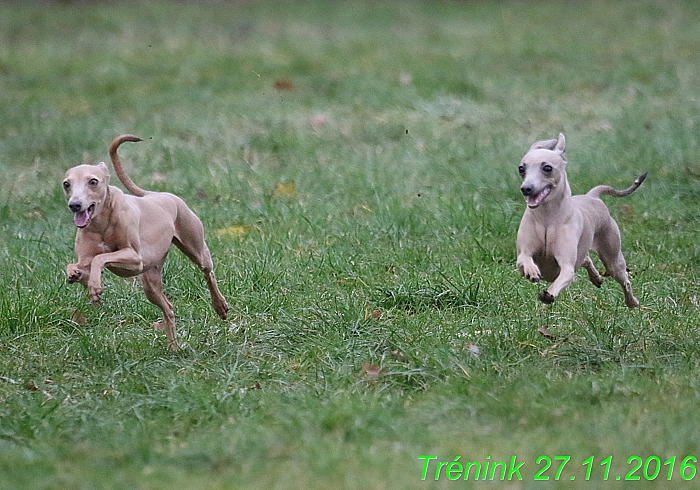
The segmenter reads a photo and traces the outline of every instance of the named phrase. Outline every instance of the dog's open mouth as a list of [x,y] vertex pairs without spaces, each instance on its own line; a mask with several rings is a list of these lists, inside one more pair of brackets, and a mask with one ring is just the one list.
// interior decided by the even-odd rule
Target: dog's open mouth
[[527,204],[529,208],[535,208],[547,197],[551,190],[551,186],[547,186],[541,191],[536,195],[528,196],[527,200]]
[[74,213],[74,224],[79,228],[83,228],[89,225],[91,221],[94,214],[95,209],[95,205],[93,202],[87,209],[80,211]]

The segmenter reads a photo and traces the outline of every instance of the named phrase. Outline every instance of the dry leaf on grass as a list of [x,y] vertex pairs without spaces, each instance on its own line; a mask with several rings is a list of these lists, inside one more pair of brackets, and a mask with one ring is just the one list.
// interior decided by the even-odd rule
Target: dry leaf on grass
[[220,237],[224,236],[233,237],[238,237],[246,235],[253,227],[250,225],[239,225],[237,226],[233,226],[216,230],[216,235]]
[[75,309],[70,318],[70,320],[81,326],[83,326],[87,324],[87,320],[79,309]]
[[537,330],[542,336],[551,340],[555,340],[556,337],[549,331],[549,326],[547,325],[542,325],[544,326],[540,326]]
[[34,381],[30,381],[24,384],[24,389],[28,391],[38,391],[39,388],[38,387]]
[[276,184],[273,193],[273,198],[294,197],[297,193],[295,181],[283,181]]
[[368,381],[372,381],[378,378],[382,371],[380,367],[368,362],[364,362],[360,371],[360,374],[364,380]]
[[44,216],[42,212],[38,210],[34,210],[24,214],[24,216],[28,218],[39,219],[44,219]]
[[397,361],[402,363],[406,363],[407,359],[404,353],[397,349],[396,350],[392,350],[390,354],[391,358]]
[[273,87],[277,90],[294,90],[294,85],[290,80],[282,79],[278,79],[280,80],[276,80],[273,84]]

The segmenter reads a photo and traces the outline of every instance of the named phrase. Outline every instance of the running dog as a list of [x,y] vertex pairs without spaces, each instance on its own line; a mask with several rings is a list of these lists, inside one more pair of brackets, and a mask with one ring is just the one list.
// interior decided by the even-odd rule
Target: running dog
[[640,305],[633,293],[621,247],[620,230],[600,196],[624,197],[633,193],[646,178],[646,173],[640,176],[630,188],[618,190],[606,185],[595,186],[587,194],[573,196],[566,175],[566,141],[562,133],[558,138],[534,143],[521,161],[518,170],[523,180],[520,190],[526,198],[527,206],[521,221],[517,236],[517,266],[522,276],[535,283],[543,279],[551,283],[549,288],[540,293],[539,298],[543,303],[550,304],[567,287],[574,281],[576,268],[585,268],[592,283],[598,287],[602,286],[602,277],[591,261],[588,251],[595,250],[607,270],[604,275],[610,275],[620,284],[624,292],[626,306],[633,308]]
[[109,184],[110,176],[107,166],[102,162],[96,165],[80,165],[67,170],[62,184],[77,230],[74,248],[78,262],[67,265],[67,279],[69,283],[79,283],[86,287],[91,303],[100,305],[102,292],[101,277],[104,267],[121,277],[140,276],[147,299],[162,310],[164,322],[153,322],[154,329],[165,332],[169,348],[173,351],[178,351],[173,307],[163,292],[162,269],[172,243],[203,271],[214,308],[220,318],[226,319],[229,307],[216,282],[210,252],[204,240],[204,229],[200,220],[179,197],[169,193],[145,191],[134,183],[125,172],[117,153],[118,147],[125,142],[139,142],[140,138],[130,135],[122,135],[113,140],[109,149],[110,157],[118,178],[132,195],[125,194],[120,189]]

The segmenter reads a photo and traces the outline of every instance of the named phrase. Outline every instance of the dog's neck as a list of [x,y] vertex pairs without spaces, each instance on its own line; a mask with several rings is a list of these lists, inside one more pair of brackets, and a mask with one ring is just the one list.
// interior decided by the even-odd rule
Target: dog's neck
[[566,175],[561,182],[553,189],[549,199],[547,199],[534,209],[530,209],[534,216],[545,225],[558,221],[567,220],[573,211],[572,193]]
[[104,235],[112,220],[112,215],[115,202],[113,198],[115,188],[112,186],[107,186],[104,199],[101,205],[99,212],[97,212],[92,221],[84,230],[97,234]]

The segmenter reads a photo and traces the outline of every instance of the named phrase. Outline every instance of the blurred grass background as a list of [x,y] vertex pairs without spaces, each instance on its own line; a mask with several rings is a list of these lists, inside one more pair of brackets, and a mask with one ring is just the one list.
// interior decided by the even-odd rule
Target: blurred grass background
[[[613,454],[613,475],[628,473],[628,456],[697,457],[698,428],[693,415],[698,395],[698,209],[700,194],[697,88],[700,14],[692,1],[636,2],[495,1],[491,2],[128,2],[0,4],[0,274],[6,287],[0,298],[0,480],[3,488],[298,488],[422,488],[420,455],[435,454],[441,460],[523,460],[523,479],[512,488],[534,488],[537,456],[572,455],[562,479],[583,479],[585,458],[596,456],[590,487],[604,486],[600,461]],[[178,193],[204,221],[223,291],[232,306],[228,322],[217,319],[198,271],[175,251],[166,265],[166,292],[175,306],[183,354],[172,356],[150,326],[159,311],[146,301],[139,284],[105,274],[104,307],[92,309],[81,288],[65,285],[64,267],[72,258],[74,228],[59,185],[66,168],[107,159],[107,144],[126,131],[146,141],[121,148],[129,175],[142,187]],[[561,132],[567,134],[570,181],[576,194],[602,182],[625,188],[644,170],[650,177],[633,197],[607,201],[622,230],[623,247],[642,308],[628,311],[618,286],[608,280],[600,291],[582,277],[549,308],[536,302],[538,288],[519,278],[515,269],[515,235],[523,207],[516,165],[532,142]],[[634,483],[643,488],[689,487],[676,469],[672,477]],[[547,324],[554,339],[536,333]]]

